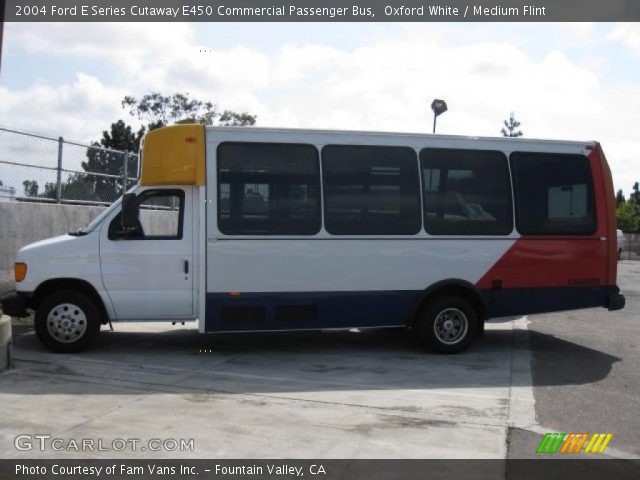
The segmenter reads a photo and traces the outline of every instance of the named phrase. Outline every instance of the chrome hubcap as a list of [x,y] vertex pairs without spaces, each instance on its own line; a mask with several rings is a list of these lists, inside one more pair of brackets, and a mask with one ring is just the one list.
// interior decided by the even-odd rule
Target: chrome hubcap
[[460,342],[465,336],[468,330],[468,319],[464,312],[456,308],[448,308],[443,310],[438,314],[434,323],[434,332],[439,341],[445,344],[451,345]]
[[75,305],[67,303],[63,303],[52,308],[47,317],[47,329],[51,336],[61,343],[71,343],[78,340],[83,337],[86,332],[87,326],[87,321],[86,316],[82,309]]

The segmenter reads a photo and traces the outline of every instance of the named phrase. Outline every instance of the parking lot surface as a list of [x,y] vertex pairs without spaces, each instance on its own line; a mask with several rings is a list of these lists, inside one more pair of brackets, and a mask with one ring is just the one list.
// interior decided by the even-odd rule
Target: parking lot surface
[[[406,332],[398,330],[280,334],[200,335],[192,327],[166,324],[116,324],[114,333],[104,328],[92,349],[79,355],[61,355],[48,352],[39,343],[28,323],[15,324],[15,368],[0,375],[0,404],[3,410],[0,425],[0,457],[9,458],[186,458],[487,458],[532,457],[544,431],[607,431],[615,434],[607,455],[628,458],[640,455],[638,428],[638,335],[640,262],[621,262],[621,282],[629,304],[624,311],[589,310],[492,321],[484,336],[461,355],[435,355],[416,348]],[[137,449],[94,451],[17,450],[13,444],[17,435],[41,433],[64,440],[99,439],[110,448],[114,439],[139,439]],[[151,439],[193,439],[192,451],[151,451],[145,447]]]
[[[614,436],[606,453],[612,456],[626,458],[640,458],[640,326],[640,261],[623,261],[618,263],[618,283],[626,298],[626,306],[622,311],[609,312],[604,309],[595,309],[531,316],[529,326],[531,349],[533,357],[532,372],[537,422],[541,429],[551,432],[611,432]],[[519,457],[535,455],[530,451],[531,433],[514,430],[511,435],[510,456]],[[539,435],[534,439],[539,442]]]

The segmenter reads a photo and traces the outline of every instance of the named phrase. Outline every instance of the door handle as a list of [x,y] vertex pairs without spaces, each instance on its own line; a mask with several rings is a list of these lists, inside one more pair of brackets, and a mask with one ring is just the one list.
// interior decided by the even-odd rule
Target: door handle
[[184,260],[184,273],[187,274],[189,273],[189,262],[188,260]]

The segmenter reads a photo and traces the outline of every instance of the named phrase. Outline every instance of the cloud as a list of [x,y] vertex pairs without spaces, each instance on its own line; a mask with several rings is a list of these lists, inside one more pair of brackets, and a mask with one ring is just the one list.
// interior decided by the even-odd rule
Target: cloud
[[150,65],[156,64],[166,52],[188,50],[193,46],[194,30],[186,23],[124,23],[107,22],[105,23],[9,23],[5,34],[8,41],[22,47],[26,53],[42,53],[62,59],[73,57],[106,61],[127,78],[141,74]]
[[126,91],[120,87],[107,87],[96,78],[82,73],[77,73],[73,82],[55,87],[42,83],[37,83],[19,91],[0,87],[0,117],[4,126],[35,131],[53,133],[56,137],[61,135],[71,139],[82,140],[96,139],[108,124],[104,120],[117,118],[121,111],[119,103]]
[[[430,132],[432,117],[429,105],[433,98],[445,98],[450,110],[438,120],[439,133],[499,136],[502,121],[514,110],[527,137],[567,139],[601,140],[613,169],[616,186],[628,190],[638,174],[629,166],[640,146],[635,130],[640,121],[640,109],[632,107],[640,94],[640,82],[620,86],[607,82],[607,69],[615,69],[615,65],[575,59],[566,47],[568,38],[575,38],[585,44],[621,42],[640,51],[640,29],[634,25],[621,25],[599,38],[592,25],[541,25],[524,29],[530,43],[537,37],[558,38],[558,43],[534,54],[519,41],[510,39],[499,27],[475,26],[409,25],[399,33],[385,36],[350,49],[293,39],[274,51],[261,48],[260,38],[239,38],[234,46],[217,50],[214,39],[208,42],[209,53],[201,53],[200,39],[191,25],[178,23],[164,24],[38,24],[19,28],[8,25],[6,36],[28,53],[46,53],[63,60],[68,56],[78,59],[97,59],[109,65],[114,74],[109,82],[79,73],[73,83],[56,87],[35,84],[16,91],[0,90],[2,118],[12,118],[24,126],[68,129],[81,138],[95,138],[109,123],[123,116],[118,103],[124,94],[140,95],[156,89],[164,92],[183,91],[218,102],[221,107],[257,113],[260,126]],[[37,97],[41,107],[21,108],[21,102]],[[309,28],[324,28],[310,23]]]
[[608,39],[614,41],[619,41],[635,52],[636,54],[640,54],[640,26],[636,23],[627,23],[618,25],[608,34]]

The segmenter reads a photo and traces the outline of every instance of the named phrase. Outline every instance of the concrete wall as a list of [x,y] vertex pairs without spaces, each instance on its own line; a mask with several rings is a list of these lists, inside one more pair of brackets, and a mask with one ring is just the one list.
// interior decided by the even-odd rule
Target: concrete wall
[[20,248],[30,243],[79,229],[87,224],[107,207],[99,206],[87,206],[65,205],[43,203],[13,202],[0,202],[0,271],[12,271],[15,255]]

